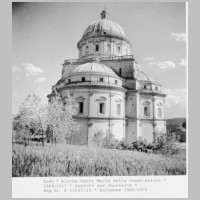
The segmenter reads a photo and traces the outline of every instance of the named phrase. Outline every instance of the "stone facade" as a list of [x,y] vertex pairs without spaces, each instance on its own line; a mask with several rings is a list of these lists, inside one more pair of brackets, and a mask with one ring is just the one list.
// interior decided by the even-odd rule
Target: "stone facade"
[[116,139],[122,140],[123,138],[128,144],[141,138],[149,142],[153,142],[155,132],[166,132],[165,109],[165,99],[166,95],[162,92],[161,84],[156,82],[153,78],[138,69],[134,56],[131,53],[131,45],[120,25],[110,20],[107,11],[101,12],[101,19],[90,25],[86,30],[77,45],[79,53],[79,58],[65,60],[63,64],[62,77],[52,88],[52,93],[48,95],[50,103],[55,89],[64,98],[69,93],[79,106],[79,113],[75,117],[79,125],[79,131],[74,135],[72,140],[74,144],[89,144],[94,134],[100,131],[108,134],[112,132]]

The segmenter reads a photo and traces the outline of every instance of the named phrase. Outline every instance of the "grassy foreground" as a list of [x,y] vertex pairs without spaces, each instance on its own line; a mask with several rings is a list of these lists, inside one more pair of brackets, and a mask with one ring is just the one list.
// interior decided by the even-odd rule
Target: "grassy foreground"
[[180,154],[169,157],[165,157],[165,156],[132,151],[111,150],[103,149],[95,149],[91,147],[70,146],[65,144],[54,146],[45,144],[45,146],[35,146],[35,145],[24,147],[25,146],[14,144],[12,152],[12,177],[28,177],[63,176],[112,176],[155,175],[182,175],[186,174],[186,160],[185,151],[181,149]]

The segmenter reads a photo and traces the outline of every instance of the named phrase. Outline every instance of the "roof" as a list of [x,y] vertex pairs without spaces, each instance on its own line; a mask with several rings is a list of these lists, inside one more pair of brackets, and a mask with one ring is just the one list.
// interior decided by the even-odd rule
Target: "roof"
[[79,66],[73,70],[72,75],[80,73],[87,73],[89,74],[94,73],[98,73],[98,74],[100,73],[105,75],[109,75],[113,76],[118,77],[116,73],[109,67],[101,63],[97,62],[88,62],[90,63],[86,63]]
[[117,36],[121,38],[127,39],[127,38],[123,29],[119,24],[109,19],[103,18],[105,19],[100,19],[94,22],[86,28],[86,29],[82,37],[82,39],[89,37],[91,37],[95,35],[108,35]]
[[137,76],[137,80],[142,81],[155,82],[155,81],[151,76],[144,72],[137,69],[136,76]]

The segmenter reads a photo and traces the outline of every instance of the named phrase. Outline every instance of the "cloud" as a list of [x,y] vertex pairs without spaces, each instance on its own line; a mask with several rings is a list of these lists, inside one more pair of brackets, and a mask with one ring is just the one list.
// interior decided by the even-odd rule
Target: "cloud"
[[179,64],[181,66],[186,67],[187,63],[185,59],[183,58],[182,58]]
[[158,62],[158,65],[160,69],[165,70],[169,68],[175,68],[176,66],[176,64],[172,61],[161,61],[163,62]]
[[166,100],[166,107],[170,107],[175,105],[180,106],[184,106],[185,108],[186,104],[186,89],[174,89],[176,90],[168,89],[164,89],[164,93],[168,94],[167,95]]
[[16,67],[17,66],[12,66],[12,71],[13,73],[19,71],[20,71],[22,70]]
[[175,41],[179,41],[177,42],[181,41],[185,42],[186,40],[186,33],[172,33],[169,35],[173,37],[177,40]]
[[22,64],[25,68],[26,73],[24,74],[28,77],[38,76],[40,73],[43,73],[43,70],[41,68],[37,67],[30,63],[22,63]]
[[154,57],[147,57],[142,59],[145,61],[150,61],[154,60]]
[[39,77],[33,81],[40,83],[46,81],[46,78],[44,77]]

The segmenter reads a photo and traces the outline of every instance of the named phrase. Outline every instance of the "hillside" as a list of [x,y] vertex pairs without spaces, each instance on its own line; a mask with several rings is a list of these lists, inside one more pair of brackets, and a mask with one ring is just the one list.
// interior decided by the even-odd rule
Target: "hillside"
[[174,124],[180,126],[182,126],[183,122],[187,119],[185,118],[173,118],[171,119],[167,119],[167,125]]

